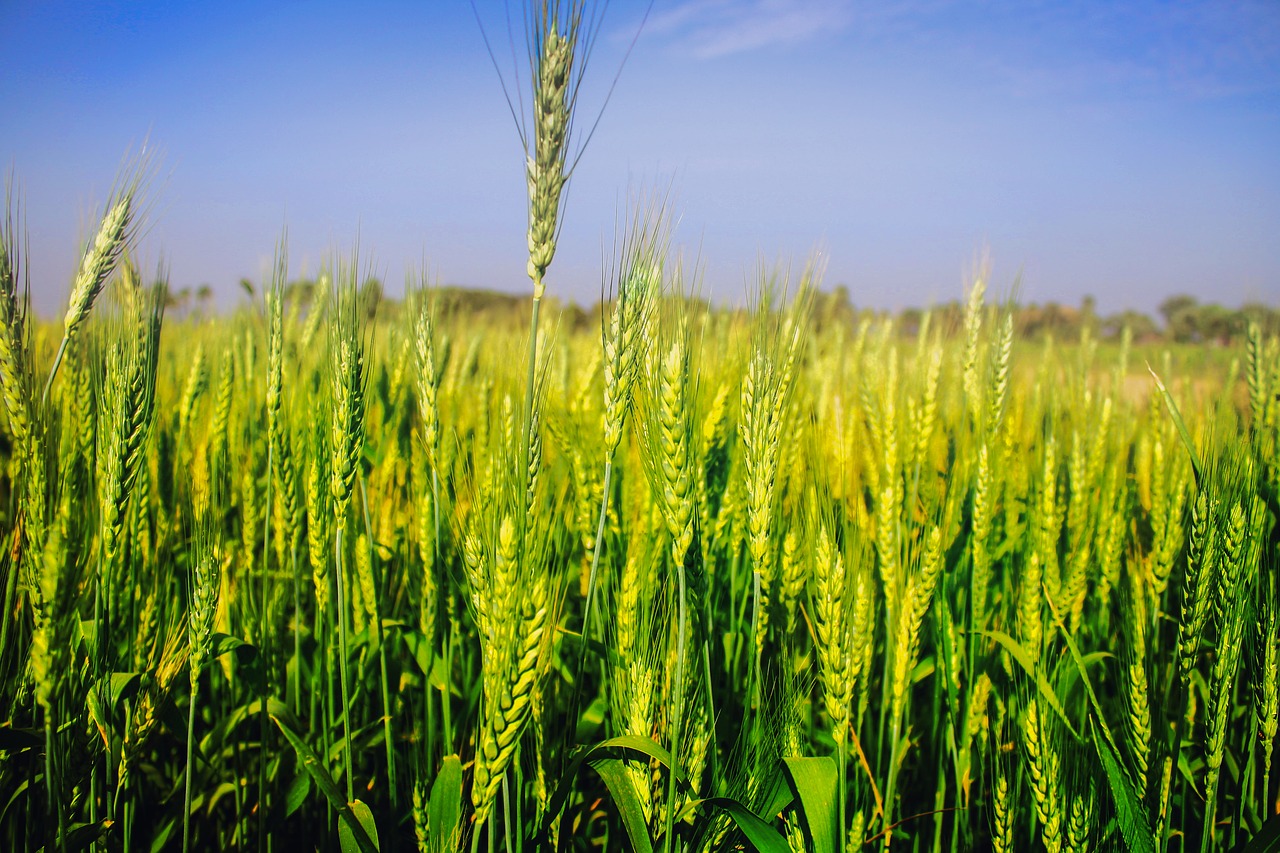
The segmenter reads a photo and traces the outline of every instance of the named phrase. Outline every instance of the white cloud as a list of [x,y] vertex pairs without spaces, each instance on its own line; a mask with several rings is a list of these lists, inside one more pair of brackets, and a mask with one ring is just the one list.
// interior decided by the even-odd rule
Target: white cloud
[[780,44],[798,44],[820,35],[846,29],[853,20],[853,2],[847,0],[687,0],[668,9],[656,12],[646,28],[652,33],[669,38],[680,47],[699,59],[714,58]]
[[988,75],[1019,97],[1077,96],[1098,91],[1197,98],[1273,93],[1280,87],[1280,6],[1273,0],[1240,0],[1231,4],[1202,0],[1169,4],[1158,0],[830,0],[675,0],[656,4],[644,32],[697,59],[709,59],[778,46],[802,45],[836,36],[843,49],[888,54],[900,60]]

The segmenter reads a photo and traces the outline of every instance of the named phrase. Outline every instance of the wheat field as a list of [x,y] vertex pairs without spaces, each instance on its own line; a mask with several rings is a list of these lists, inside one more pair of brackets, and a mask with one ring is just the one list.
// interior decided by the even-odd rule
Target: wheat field
[[975,276],[958,319],[925,311],[919,323],[855,312],[822,290],[819,268],[760,270],[749,306],[716,308],[694,297],[698,272],[682,263],[661,196],[635,203],[605,274],[609,299],[583,315],[555,303],[554,253],[572,149],[583,6],[577,2],[530,20],[532,114],[527,135],[531,298],[493,311],[416,278],[401,299],[379,299],[357,254],[336,258],[314,282],[292,281],[283,238],[273,270],[250,300],[221,315],[166,316],[164,278],[149,283],[132,261],[144,199],[142,170],[121,178],[85,248],[60,321],[35,317],[27,291],[20,214],[11,203],[0,238],[0,395],[4,402],[0,479],[0,848],[8,850],[620,850],[900,851],[1275,850],[1280,842],[1280,773],[1274,768],[1280,656],[1280,336],[1254,324],[1239,349],[1100,341],[1088,325],[1077,340],[1033,340],[1015,333],[1015,304]]

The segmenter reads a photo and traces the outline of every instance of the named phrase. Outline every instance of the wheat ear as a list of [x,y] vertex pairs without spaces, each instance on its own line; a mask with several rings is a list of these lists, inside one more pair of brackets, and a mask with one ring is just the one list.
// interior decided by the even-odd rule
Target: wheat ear
[[108,200],[93,240],[86,246],[74,282],[63,324],[64,332],[42,395],[42,405],[46,405],[52,384],[63,359],[111,274],[133,240],[138,224],[136,215],[141,188],[147,175],[148,164],[145,154],[140,162],[117,185]]

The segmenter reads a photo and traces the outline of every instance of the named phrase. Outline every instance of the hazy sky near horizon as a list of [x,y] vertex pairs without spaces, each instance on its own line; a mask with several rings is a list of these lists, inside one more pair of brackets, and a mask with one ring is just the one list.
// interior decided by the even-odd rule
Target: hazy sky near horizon
[[[817,252],[827,286],[845,284],[858,305],[894,308],[956,299],[984,252],[991,260],[993,289],[1003,293],[1019,278],[1022,301],[1075,303],[1092,293],[1102,311],[1153,310],[1163,297],[1180,291],[1220,303],[1280,302],[1280,2],[1061,2],[910,0],[655,0],[643,26],[646,2],[616,0],[605,11],[581,100],[578,129],[588,130],[634,36],[639,37],[570,185],[559,250],[548,277],[549,292],[587,304],[599,298],[617,224],[635,193],[656,187],[669,191],[676,238],[705,295],[733,301],[747,294],[763,262],[799,269]],[[237,298],[239,277],[262,278],[286,226],[292,276],[315,274],[335,250],[347,257],[358,241],[360,260],[398,293],[407,273],[425,268],[431,281],[526,292],[524,151],[469,2],[92,2],[0,0],[0,162],[14,174],[29,242],[24,259],[38,309],[60,312],[80,251],[126,154],[146,144],[156,158],[140,258],[151,268],[163,260],[174,289],[210,283],[225,305]],[[475,1],[509,86],[519,86],[502,3]],[[516,58],[522,57],[521,5],[512,3]]]

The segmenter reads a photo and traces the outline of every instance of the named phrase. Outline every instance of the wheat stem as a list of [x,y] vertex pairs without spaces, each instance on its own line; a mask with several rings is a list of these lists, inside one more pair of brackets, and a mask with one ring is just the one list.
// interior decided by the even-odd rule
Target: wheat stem
[[347,799],[349,803],[354,800],[354,765],[351,738],[349,681],[347,670],[348,647],[347,606],[348,597],[345,591],[343,563],[343,524],[340,520],[336,527],[334,560],[335,564],[339,638],[338,654],[340,670],[340,684],[342,704],[345,779]]

